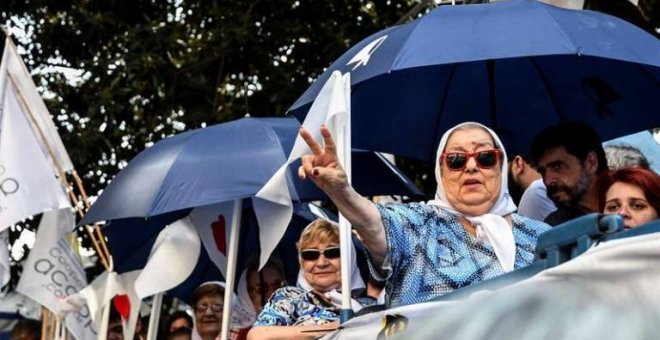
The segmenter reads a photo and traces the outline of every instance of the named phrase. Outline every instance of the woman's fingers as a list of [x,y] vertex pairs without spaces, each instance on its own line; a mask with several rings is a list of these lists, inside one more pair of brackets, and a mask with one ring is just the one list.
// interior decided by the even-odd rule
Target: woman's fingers
[[321,155],[323,151],[323,149],[321,146],[305,128],[301,127],[300,131],[300,135],[309,147],[313,154],[316,155]]
[[327,126],[323,125],[322,125],[320,130],[324,141],[325,147],[325,152],[327,153],[331,153],[335,156],[337,152],[336,149],[336,145],[332,136]]
[[313,161],[315,156],[309,155],[305,155],[301,157],[301,165],[299,169],[299,174],[300,178],[304,180],[307,176],[307,175],[311,175],[314,167],[314,165]]

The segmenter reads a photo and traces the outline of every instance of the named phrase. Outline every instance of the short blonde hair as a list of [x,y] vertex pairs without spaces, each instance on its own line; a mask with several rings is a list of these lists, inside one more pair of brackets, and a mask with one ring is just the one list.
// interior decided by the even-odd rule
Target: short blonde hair
[[317,219],[306,227],[301,234],[299,241],[296,244],[298,250],[305,249],[309,244],[317,242],[326,242],[331,244],[334,243],[338,244],[340,239],[338,227],[330,221],[323,219]]

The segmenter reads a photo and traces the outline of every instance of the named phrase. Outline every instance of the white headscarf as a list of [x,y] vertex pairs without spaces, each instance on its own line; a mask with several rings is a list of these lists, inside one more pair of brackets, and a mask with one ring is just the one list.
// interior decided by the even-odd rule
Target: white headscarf
[[[491,244],[501,266],[505,272],[513,271],[515,259],[515,242],[511,225],[502,217],[513,213],[517,209],[508,192],[507,168],[508,164],[506,152],[499,138],[492,130],[481,124],[474,122],[466,122],[455,126],[449,130],[443,135],[436,153],[436,164],[435,173],[437,184],[435,199],[428,202],[428,204],[434,205],[456,216],[463,216],[475,226],[478,239]],[[441,177],[442,168],[439,161],[440,157],[446,146],[449,136],[456,130],[466,125],[470,125],[482,128],[490,134],[496,145],[502,153],[501,174],[501,188],[498,200],[488,213],[478,216],[470,216],[457,211],[448,201],[446,196]]]
[[[236,294],[232,292],[233,295],[232,300],[231,316],[230,325],[230,329],[239,329],[249,327],[251,326],[254,320],[252,319],[248,309],[239,299]],[[196,314],[193,318],[193,323],[192,340],[202,340],[198,332],[196,324]],[[225,283],[220,281],[209,281],[201,284],[198,288],[207,285],[216,285],[221,287],[225,290],[225,294],[227,293]]]
[[[360,275],[359,269],[357,264],[355,247],[351,241],[350,248],[351,252],[350,256],[351,270],[350,276],[351,282],[350,289],[360,289],[366,287],[362,278]],[[342,295],[341,291],[337,289],[331,290],[322,294],[331,301],[335,306],[340,307],[342,306]],[[301,266],[298,274],[297,281],[299,286],[309,292],[315,289],[306,281],[303,267]],[[354,299],[351,299],[351,307],[355,312],[359,311],[363,306],[359,302]],[[335,222],[329,221],[334,227],[338,229],[338,226]],[[306,230],[309,226],[305,228]]]
[[239,279],[237,290],[238,294],[238,298],[240,301],[241,305],[245,307],[245,310],[251,321],[252,324],[256,321],[257,313],[253,306],[252,302],[247,286],[247,274],[248,270],[246,267],[243,271]]

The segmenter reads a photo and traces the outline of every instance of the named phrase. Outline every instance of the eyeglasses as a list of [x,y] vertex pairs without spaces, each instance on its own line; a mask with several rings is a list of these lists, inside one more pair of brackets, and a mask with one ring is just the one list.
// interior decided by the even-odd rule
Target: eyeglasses
[[327,259],[335,259],[340,257],[340,247],[331,247],[323,250],[315,249],[304,249],[300,251],[300,255],[303,260],[308,261],[314,261],[318,259],[322,253]]
[[248,286],[248,291],[255,294],[261,294],[263,290],[265,292],[274,291],[284,286],[284,282],[282,281],[278,281],[276,282],[269,283],[265,282],[262,286],[261,284],[256,284],[249,287]]
[[474,158],[478,167],[481,168],[491,168],[496,165],[498,160],[501,155],[501,151],[497,149],[493,149],[489,150],[474,152],[463,153],[459,152],[441,153],[441,162],[443,159],[445,163],[450,170],[459,171],[465,169],[467,163],[470,158]]
[[209,305],[209,304],[204,303],[202,304],[198,304],[194,306],[194,309],[196,313],[205,313],[210,307],[212,312],[217,313],[218,313],[222,312],[223,308],[223,304],[215,303]]

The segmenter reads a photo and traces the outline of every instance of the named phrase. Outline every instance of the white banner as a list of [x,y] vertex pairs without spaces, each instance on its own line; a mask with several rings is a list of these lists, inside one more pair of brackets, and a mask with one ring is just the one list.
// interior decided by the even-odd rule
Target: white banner
[[[34,246],[23,266],[23,272],[16,290],[56,313],[58,308],[58,302],[68,296],[75,294],[87,286],[86,274],[80,263],[80,259],[72,250],[72,245],[67,239],[74,227],[74,216],[71,208],[65,208],[44,213],[40,222]],[[92,325],[89,309],[85,308],[69,315],[65,319],[66,326],[74,337],[79,340],[96,339],[96,334]]]
[[5,229],[4,231],[0,231],[0,288],[4,287],[8,283],[10,279],[10,263],[8,246],[9,230]]
[[[34,83],[31,76],[11,39],[8,36],[5,40],[5,45],[2,62],[4,72],[0,77],[13,84],[14,90],[14,94],[19,96],[19,101],[35,120],[36,125],[31,126],[35,135],[43,134],[45,141],[39,138],[39,144],[42,149],[44,155],[51,159],[50,152],[54,156],[54,160],[61,170],[66,172],[73,170],[73,165],[65,148],[49,113],[47,108]],[[2,93],[4,84],[0,83],[0,93]]]
[[0,231],[28,217],[50,209],[58,209],[70,206],[69,200],[54,174],[52,165],[45,156],[41,149],[38,139],[31,128],[27,116],[19,102],[14,86],[8,81],[4,63],[0,68],[0,84],[4,84],[4,92],[0,92],[1,101],[0,114]]
[[583,254],[558,266],[545,270],[530,278],[508,286],[490,291],[482,290],[463,300],[430,302],[399,307],[358,317],[342,324],[342,329],[328,335],[323,339],[428,339],[440,337],[450,339],[646,339],[657,337],[657,323],[660,313],[657,307],[660,303],[660,232],[600,243]]
[[224,277],[227,278],[227,255],[233,209],[233,201],[228,201],[217,204],[196,208],[190,212],[190,217],[195,227],[210,258],[219,269]]

